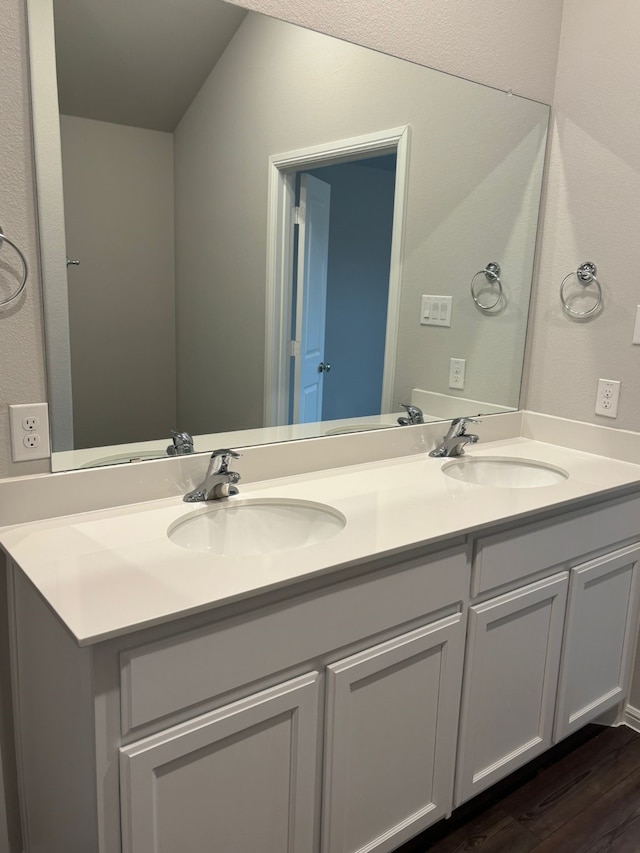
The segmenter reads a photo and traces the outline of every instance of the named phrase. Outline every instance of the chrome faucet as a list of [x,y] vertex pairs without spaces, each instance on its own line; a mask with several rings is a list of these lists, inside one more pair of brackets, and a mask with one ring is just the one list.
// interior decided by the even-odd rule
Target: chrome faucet
[[477,418],[456,418],[452,422],[441,444],[428,454],[432,457],[457,457],[464,454],[464,446],[468,444],[476,444],[479,440],[478,435],[466,432],[466,426],[470,423],[477,423],[482,422]]
[[194,452],[194,442],[192,436],[187,432],[180,432],[172,428],[170,431],[173,443],[167,447],[167,454],[171,456],[190,454]]
[[406,404],[400,404],[407,412],[407,417],[402,417],[398,418],[398,424],[403,425],[424,424],[424,418],[422,410],[417,406]]
[[226,498],[233,495],[237,495],[239,490],[236,485],[240,479],[240,475],[234,471],[230,471],[228,467],[232,459],[239,459],[242,455],[235,451],[227,449],[213,450],[205,477],[201,485],[186,494],[182,500],[189,502],[196,502],[218,500]]

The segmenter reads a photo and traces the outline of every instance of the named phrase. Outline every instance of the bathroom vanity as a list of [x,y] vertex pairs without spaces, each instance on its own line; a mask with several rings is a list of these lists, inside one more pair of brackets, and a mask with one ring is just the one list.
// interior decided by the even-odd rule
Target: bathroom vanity
[[590,721],[604,717],[614,723],[626,699],[637,623],[640,492],[640,466],[517,438],[473,451],[474,460],[512,460],[516,468],[539,465],[567,474],[551,485],[525,487],[485,485],[454,478],[443,469],[452,462],[422,455],[248,485],[239,497],[246,502],[318,502],[345,518],[338,533],[316,544],[270,553],[217,555],[174,545],[166,532],[191,510],[177,498],[2,529],[0,541],[10,556],[14,674],[26,850],[146,853],[212,850],[237,853],[355,853],[391,851],[459,805]]

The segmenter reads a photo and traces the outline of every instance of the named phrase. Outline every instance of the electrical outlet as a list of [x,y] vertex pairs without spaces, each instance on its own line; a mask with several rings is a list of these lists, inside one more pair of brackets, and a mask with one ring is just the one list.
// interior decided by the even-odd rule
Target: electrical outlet
[[450,358],[449,384],[449,388],[461,390],[464,389],[464,385],[466,365],[466,360],[459,358]]
[[9,406],[9,416],[11,436],[12,458],[16,462],[48,458],[50,454],[48,411],[48,403],[36,403],[34,404],[18,404]]
[[602,416],[613,418],[617,417],[621,383],[620,381],[614,380],[599,379],[595,408],[595,413]]

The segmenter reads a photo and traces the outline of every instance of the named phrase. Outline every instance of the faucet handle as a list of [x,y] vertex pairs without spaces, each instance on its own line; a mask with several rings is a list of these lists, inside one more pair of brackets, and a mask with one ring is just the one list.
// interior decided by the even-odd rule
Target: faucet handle
[[219,467],[217,469],[216,473],[223,473],[221,474],[229,473],[228,467],[232,459],[237,459],[241,458],[242,454],[236,451],[229,449],[219,449],[213,451],[211,455],[211,461],[220,459]]
[[451,426],[456,427],[460,430],[460,434],[464,434],[465,429],[467,424],[476,423],[480,423],[483,421],[477,416],[475,417],[460,417],[453,420]]

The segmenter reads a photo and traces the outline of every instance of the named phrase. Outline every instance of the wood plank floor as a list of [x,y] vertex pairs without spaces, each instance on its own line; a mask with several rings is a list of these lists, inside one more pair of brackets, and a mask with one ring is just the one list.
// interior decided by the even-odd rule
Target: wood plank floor
[[640,853],[640,735],[625,727],[611,728],[589,726],[529,765],[457,809],[449,820],[440,822],[410,842],[397,849],[396,853],[461,853],[468,851],[479,853]]

